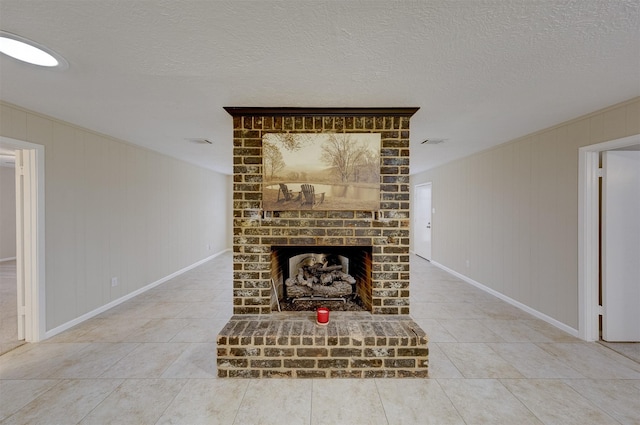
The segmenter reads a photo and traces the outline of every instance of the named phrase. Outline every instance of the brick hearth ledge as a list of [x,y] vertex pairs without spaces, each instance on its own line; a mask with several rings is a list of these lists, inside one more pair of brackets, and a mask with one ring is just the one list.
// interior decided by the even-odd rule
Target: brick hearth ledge
[[218,335],[217,363],[219,377],[265,378],[270,377],[315,378],[341,378],[428,377],[428,358],[427,337],[423,330],[407,315],[372,315],[367,312],[331,312],[329,324],[325,326],[316,324],[314,312],[284,312],[267,315],[235,315]]

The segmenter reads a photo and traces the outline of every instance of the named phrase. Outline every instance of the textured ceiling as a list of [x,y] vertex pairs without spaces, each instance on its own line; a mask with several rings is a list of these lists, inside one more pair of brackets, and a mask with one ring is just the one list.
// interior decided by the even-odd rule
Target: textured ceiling
[[[53,71],[27,66],[0,55],[0,99],[225,173],[231,173],[232,120],[222,106],[384,107],[421,107],[411,120],[412,174],[595,110],[640,95],[640,0],[444,0],[416,1],[366,0],[202,1],[152,0],[140,1],[0,0],[0,29],[32,39],[61,53],[71,65],[64,71]],[[447,139],[442,145],[420,145],[425,138]],[[187,142],[187,138],[208,138],[214,145]]]

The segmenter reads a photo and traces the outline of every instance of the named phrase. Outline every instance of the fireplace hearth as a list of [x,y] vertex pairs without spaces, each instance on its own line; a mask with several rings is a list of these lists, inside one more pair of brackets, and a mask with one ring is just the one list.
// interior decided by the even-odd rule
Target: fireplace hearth
[[[233,244],[234,256],[233,303],[234,315],[218,336],[218,369],[220,377],[386,377],[425,376],[427,372],[427,336],[410,317],[409,230],[409,119],[418,108],[224,108],[233,116],[234,136]],[[334,193],[324,188],[331,185],[332,168],[313,173],[304,171],[278,176],[269,136],[277,133],[279,140],[296,142],[287,135],[323,134],[378,134],[380,142],[379,158],[367,150],[368,165],[359,168],[354,184],[371,185],[372,176],[379,180],[379,202],[373,202],[374,210],[349,210],[348,205],[370,205],[333,199]],[[358,302],[363,311],[333,311],[328,326],[316,325],[314,309],[321,304],[348,302]],[[307,186],[317,186],[316,197],[322,192],[322,199],[305,203],[285,200],[294,183],[304,178]],[[307,303],[305,311],[278,312],[281,303]],[[275,202],[263,204],[263,196],[272,196],[270,187],[281,196],[274,196]],[[263,184],[267,167],[270,173],[268,191]],[[348,142],[359,138],[333,137],[337,141]],[[347,143],[344,147],[353,153],[359,149]],[[349,170],[340,169],[342,178],[349,178]],[[277,210],[264,210],[266,205]]]
[[269,315],[235,315],[218,335],[218,377],[260,378],[373,378],[428,377],[428,351],[426,334],[410,317],[402,315],[372,315],[366,312],[332,312],[327,326],[316,325],[316,313],[282,312]]

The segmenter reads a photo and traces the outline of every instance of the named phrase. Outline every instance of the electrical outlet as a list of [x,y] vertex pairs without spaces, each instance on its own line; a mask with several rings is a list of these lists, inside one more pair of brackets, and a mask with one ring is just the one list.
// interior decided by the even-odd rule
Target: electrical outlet
[[112,277],[111,280],[111,286],[113,287],[118,286],[119,282],[118,277]]

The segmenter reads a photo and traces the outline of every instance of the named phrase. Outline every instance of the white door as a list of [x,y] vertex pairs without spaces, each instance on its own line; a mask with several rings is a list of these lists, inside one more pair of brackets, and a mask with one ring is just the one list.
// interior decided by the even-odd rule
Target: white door
[[417,255],[431,261],[432,231],[432,204],[431,206],[432,182],[415,186],[414,231],[415,244],[414,245],[414,250]]
[[603,321],[602,338],[607,341],[640,341],[640,151],[608,151],[603,153],[603,166],[604,170],[602,194],[602,283]]

